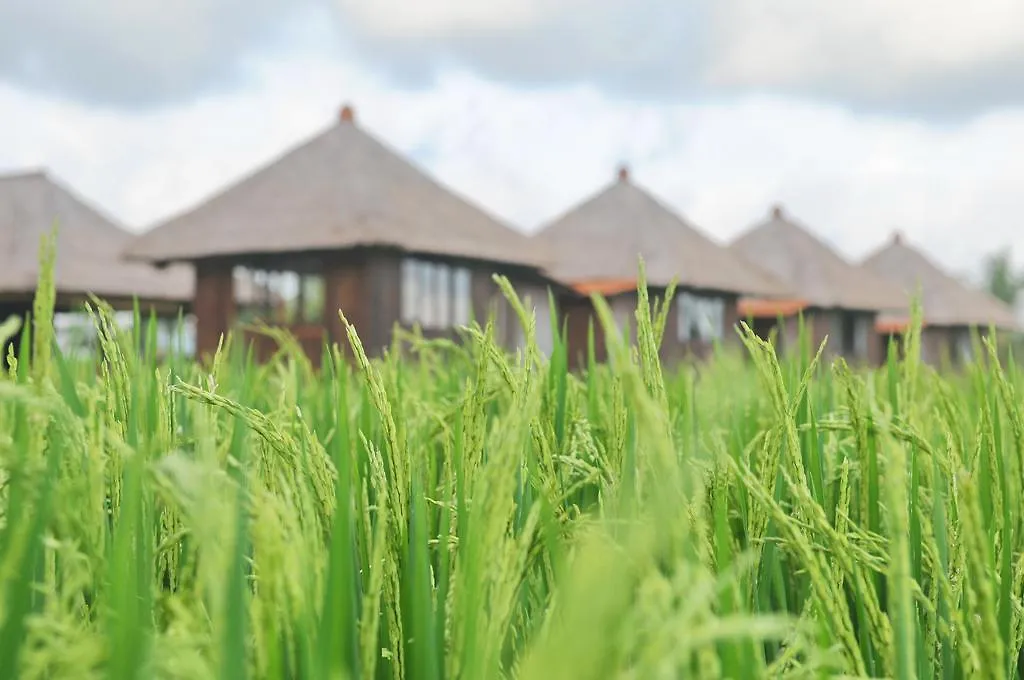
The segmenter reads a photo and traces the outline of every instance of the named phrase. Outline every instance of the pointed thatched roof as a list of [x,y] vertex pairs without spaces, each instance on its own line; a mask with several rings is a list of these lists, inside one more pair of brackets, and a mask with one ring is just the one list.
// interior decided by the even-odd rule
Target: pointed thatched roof
[[128,263],[121,260],[121,252],[134,237],[114,221],[80,199],[44,170],[0,176],[0,295],[7,297],[32,296],[37,285],[40,238],[56,225],[58,229],[55,283],[58,295],[80,296],[91,293],[103,298],[139,299],[145,301],[185,302],[190,300],[193,286],[191,271],[186,267],[171,267],[161,271],[141,263]]
[[897,231],[889,243],[866,258],[862,266],[899,285],[911,296],[920,293],[924,323],[930,326],[972,326],[987,327],[991,325],[1004,330],[1016,329],[1018,324],[1013,311],[1009,306],[985,292],[968,286],[944,272],[923,253],[905,242]]
[[126,251],[127,257],[158,262],[194,260],[214,256],[345,249],[364,246],[392,247],[413,252],[535,267],[543,265],[526,237],[438,183],[420,169],[362,129],[354,119],[351,107],[345,107],[335,124],[184,213],[165,222],[139,237]]
[[767,220],[755,226],[735,240],[730,246],[733,251],[758,264],[792,286],[799,297],[812,307],[873,311],[907,309],[908,300],[901,288],[865,269],[848,262],[805,228],[784,214],[780,206],[775,206]]
[[665,287],[673,280],[683,287],[733,293],[770,296],[788,295],[788,287],[767,273],[747,263],[703,234],[647,192],[633,183],[626,169],[621,168],[617,181],[547,225],[534,236],[549,254],[552,264],[550,272],[557,280],[568,283],[603,281],[635,282],[637,278],[638,258],[643,257],[648,284],[653,287]]

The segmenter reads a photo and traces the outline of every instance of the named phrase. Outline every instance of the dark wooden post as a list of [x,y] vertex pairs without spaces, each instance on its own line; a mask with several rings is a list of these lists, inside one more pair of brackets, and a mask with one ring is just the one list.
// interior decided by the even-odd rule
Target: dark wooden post
[[364,292],[362,320],[367,331],[360,331],[360,337],[369,356],[381,356],[391,343],[393,326],[400,320],[401,304],[401,257],[396,253],[385,251],[373,251],[367,256],[365,268],[359,275],[358,288]]
[[194,312],[196,316],[196,342],[197,356],[212,355],[216,350],[222,335],[226,334],[234,320],[236,311],[235,306],[233,271],[230,264],[222,261],[202,261],[195,264],[196,279],[194,305]]
[[560,310],[559,323],[565,323],[568,364],[571,370],[581,370],[587,366],[588,345],[591,323],[594,330],[595,359],[599,362],[607,361],[605,337],[591,300],[587,297],[574,295],[563,295],[559,301]]

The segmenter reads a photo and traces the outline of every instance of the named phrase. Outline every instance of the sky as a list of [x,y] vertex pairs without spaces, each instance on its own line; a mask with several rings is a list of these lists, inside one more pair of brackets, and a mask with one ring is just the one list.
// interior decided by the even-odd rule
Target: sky
[[760,220],[776,202],[849,258],[860,259],[898,230],[956,275],[976,275],[985,256],[1007,246],[1024,253],[1024,99],[1024,4],[1016,0],[663,0],[288,0],[37,0],[0,4],[0,173],[43,167],[129,228],[144,230],[214,192],[226,183],[333,123],[342,104],[352,103],[360,125],[493,214],[530,232],[612,182],[619,164],[628,164],[632,177],[713,238],[725,242]]

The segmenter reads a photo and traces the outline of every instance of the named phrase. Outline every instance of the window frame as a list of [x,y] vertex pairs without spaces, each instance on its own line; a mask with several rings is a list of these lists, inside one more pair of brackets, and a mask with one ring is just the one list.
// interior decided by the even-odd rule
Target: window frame
[[400,269],[400,287],[401,307],[399,311],[399,320],[402,325],[433,331],[446,330],[469,323],[472,312],[472,272],[468,267],[445,260],[408,256],[402,258]]
[[[254,299],[245,305],[236,299],[236,306],[239,317],[249,321],[282,327],[294,327],[323,325],[326,320],[326,299],[327,283],[324,270],[319,262],[303,262],[299,263],[274,263],[254,265],[237,265],[232,272],[237,284],[240,274],[247,277],[254,288]],[[312,289],[319,288],[321,300],[318,306],[310,307],[308,299]],[[280,306],[275,305],[275,295],[280,298]],[[290,292],[281,293],[280,288],[288,288]]]
[[696,293],[689,291],[680,291],[676,301],[676,336],[678,341],[684,343],[699,342],[709,344],[719,341],[725,336],[725,300],[722,296]]

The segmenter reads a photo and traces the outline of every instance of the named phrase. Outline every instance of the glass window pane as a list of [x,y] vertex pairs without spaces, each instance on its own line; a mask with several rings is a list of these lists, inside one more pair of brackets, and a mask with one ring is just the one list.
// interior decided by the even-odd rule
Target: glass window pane
[[273,323],[281,323],[285,317],[285,304],[286,300],[283,294],[281,278],[278,272],[267,272],[266,279],[266,287],[269,307],[268,320]]
[[234,290],[236,305],[237,320],[243,323],[251,322],[255,315],[260,297],[260,293],[254,272],[245,267],[237,266],[233,268]]
[[432,281],[433,277],[433,267],[432,263],[426,262],[421,262],[419,266],[419,278],[420,306],[419,321],[424,328],[432,327],[434,323],[434,301]]
[[323,276],[315,274],[307,274],[302,277],[303,295],[302,293],[303,302],[302,319],[308,323],[320,323],[324,320],[325,297],[325,288]]
[[437,265],[435,281],[436,305],[437,317],[436,321],[438,326],[446,328],[451,325],[451,296],[450,269],[448,265],[444,264]]
[[267,272],[260,270],[254,270],[250,272],[251,276],[251,280],[252,297],[250,311],[247,321],[264,320],[268,318],[270,307],[270,300],[271,296]]
[[471,316],[471,282],[469,269],[460,267],[456,269],[454,276],[454,309],[455,323],[461,325],[469,325]]
[[686,342],[691,340],[692,332],[691,325],[693,316],[692,299],[688,293],[682,292],[679,297],[677,313],[677,336],[680,341]]
[[537,297],[535,305],[536,322],[535,327],[537,345],[543,355],[548,356],[551,354],[553,347],[553,337],[551,321],[551,312],[549,296],[545,293]]
[[959,360],[964,363],[970,363],[973,359],[974,350],[971,331],[965,330],[958,333],[956,342],[957,348],[957,352]]
[[272,276],[274,281],[273,288],[277,298],[277,311],[276,319],[277,323],[290,324],[295,323],[298,317],[297,305],[298,301],[299,276],[294,272],[274,272]]
[[[612,315],[616,325],[618,333],[623,337],[626,342],[631,342],[633,337],[633,322],[635,318],[636,308],[636,301],[630,296],[619,296],[611,304]],[[595,332],[601,328],[599,321],[595,318],[594,322]]]
[[410,325],[415,321],[416,311],[417,292],[416,261],[409,258],[404,258],[401,264],[401,308],[400,315],[402,323]]

